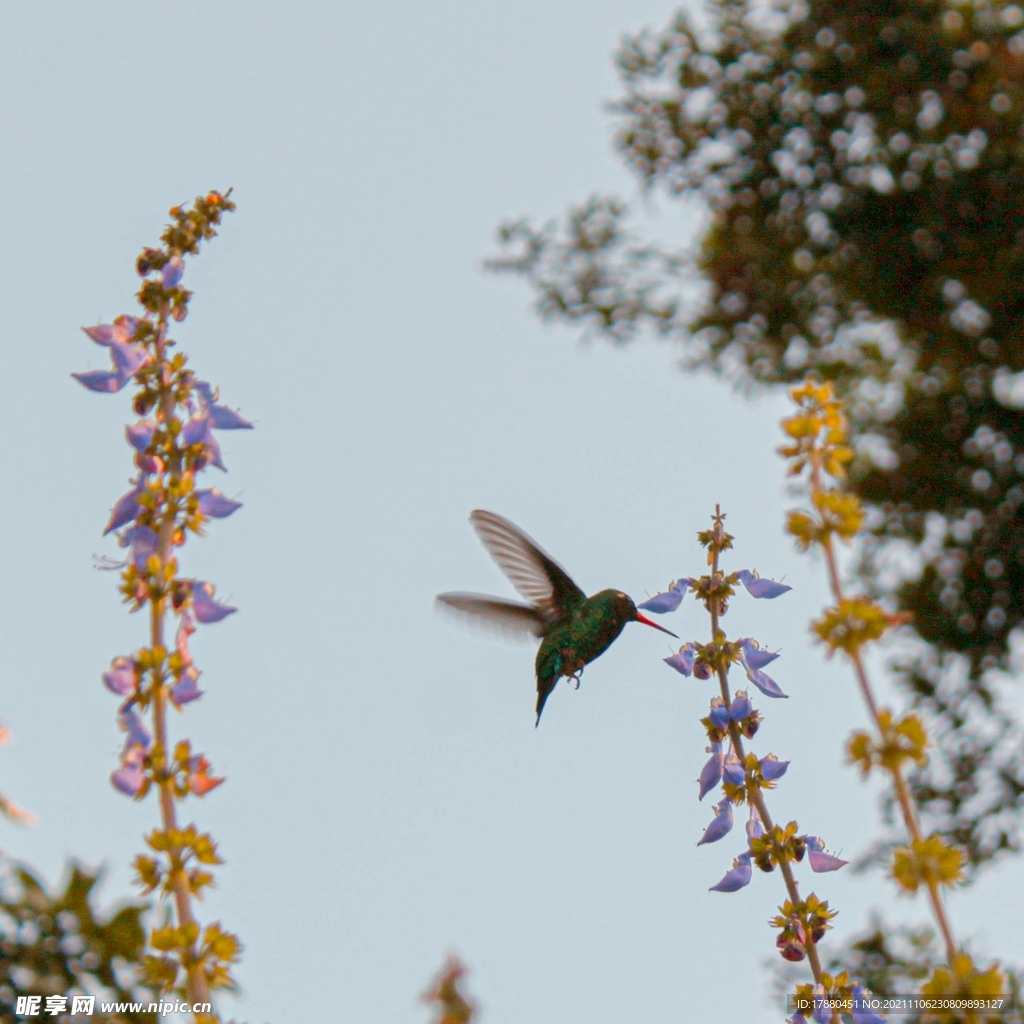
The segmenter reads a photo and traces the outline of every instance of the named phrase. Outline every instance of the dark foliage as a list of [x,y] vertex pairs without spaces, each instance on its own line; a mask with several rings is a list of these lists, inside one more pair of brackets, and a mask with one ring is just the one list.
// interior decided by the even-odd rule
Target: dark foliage
[[112,1016],[100,1012],[99,1000],[148,1003],[158,997],[137,984],[137,969],[145,948],[145,930],[140,918],[147,908],[139,903],[124,904],[108,917],[100,916],[92,903],[98,876],[71,864],[62,892],[52,894],[27,867],[0,861],[0,1007],[14,1007],[18,996],[35,995],[44,997],[48,995],[98,995],[96,1011],[89,1020],[102,1024],[156,1024],[156,1013],[125,1012]]

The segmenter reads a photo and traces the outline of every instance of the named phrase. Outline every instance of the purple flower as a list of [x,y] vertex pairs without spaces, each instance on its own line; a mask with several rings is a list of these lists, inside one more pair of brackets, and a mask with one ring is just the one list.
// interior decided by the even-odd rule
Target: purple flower
[[805,836],[808,859],[812,870],[817,873],[835,871],[848,864],[848,862],[837,857],[824,852],[824,840],[814,836]]
[[198,415],[190,418],[183,426],[181,433],[181,438],[186,445],[202,444],[205,449],[204,458],[197,463],[197,468],[202,468],[207,464],[211,464],[226,472],[226,467],[222,461],[219,443],[213,435],[213,425],[208,415]]
[[747,693],[741,690],[737,692],[729,708],[731,720],[738,722],[750,715],[753,709]]
[[886,1024],[887,1020],[884,1016],[878,1014],[866,1006],[860,1005],[870,994],[858,983],[851,988],[851,995],[854,1001],[852,1012],[854,1024]]
[[199,509],[203,515],[212,518],[225,518],[241,507],[242,503],[228,498],[221,493],[218,488],[197,491],[197,495],[199,499]]
[[733,813],[731,800],[726,798],[714,807],[715,817],[705,830],[697,846],[718,841],[731,831],[733,824]]
[[212,424],[216,429],[253,429],[253,424],[245,419],[236,411],[224,406],[214,404],[209,407]]
[[118,372],[96,370],[92,371],[72,374],[70,375],[89,390],[100,393],[116,393],[124,387],[129,378]]
[[756,573],[748,570],[741,570],[733,574],[737,581],[741,582],[753,598],[761,598],[772,599],[792,590],[790,586],[775,581],[760,578]]
[[[774,698],[784,698],[788,696],[781,689],[776,682],[757,667],[757,662],[767,663],[756,655],[763,654],[759,649],[752,647],[750,643],[740,642],[740,661],[745,670],[748,679],[765,695]],[[769,660],[775,660],[773,655]]]
[[[733,862],[733,868],[716,885],[711,887],[710,891],[733,892],[749,884],[751,877],[751,853],[749,849],[739,855]],[[756,807],[750,805],[750,817],[745,827],[749,841],[763,836],[763,827]]]
[[101,324],[82,329],[87,336],[97,344],[107,347],[114,343],[125,344],[130,342],[140,322],[138,318],[126,315],[121,315],[111,324]]
[[205,413],[209,418],[213,427],[219,429],[253,429],[253,424],[246,420],[237,412],[217,403],[220,392],[212,388],[208,382],[196,380],[195,387],[201,397],[205,409]]
[[152,356],[141,346],[133,344],[123,344],[113,341],[110,346],[112,359],[115,367],[126,379],[130,377],[152,361]]
[[813,989],[812,994],[815,1007],[812,1014],[813,1020],[819,1024],[829,1024],[833,1015],[833,1009],[827,1005],[826,998],[827,994],[823,984],[817,983]]
[[692,673],[697,650],[696,645],[692,641],[682,646],[678,653],[668,658],[663,659],[666,663],[685,676],[690,676]]
[[219,443],[213,434],[211,429],[205,442],[205,450],[203,458],[196,461],[196,469],[203,469],[207,464],[211,464],[226,473],[227,469],[223,461]]
[[174,255],[164,267],[162,271],[162,279],[163,287],[168,290],[175,288],[181,281],[184,273],[185,265],[184,261],[180,255]]
[[142,568],[151,554],[156,552],[158,544],[158,536],[151,528],[143,526],[134,526],[122,532],[120,541],[121,547],[131,547],[131,558],[136,567]]
[[132,659],[124,656],[119,656],[112,660],[110,671],[103,673],[102,679],[107,688],[112,692],[120,696],[127,696],[134,691],[136,683],[136,665]]
[[726,892],[735,892],[749,884],[752,876],[751,855],[746,851],[734,860],[732,869],[715,885],[710,887],[709,891]]
[[151,443],[155,432],[156,424],[151,420],[144,420],[126,426],[126,437],[130,445],[140,454],[145,454]]
[[115,329],[113,324],[99,324],[92,327],[83,327],[82,330],[92,340],[97,344],[104,346],[108,346],[114,339],[114,331]]
[[788,695],[783,692],[777,682],[761,670],[757,669],[748,668],[746,672],[748,680],[754,684],[764,695],[775,698],[788,698]]
[[748,840],[762,837],[764,832],[759,813],[752,803],[750,809],[750,816],[745,827],[748,836]]
[[639,605],[640,609],[658,613],[665,613],[675,611],[680,605],[682,598],[689,587],[691,581],[687,579],[682,579],[673,582],[667,591],[656,595],[643,604]]
[[699,793],[699,799],[702,800],[704,796],[720,782],[722,776],[723,760],[722,747],[721,743],[713,743],[707,750],[712,755],[702,770],[698,780],[700,788]]
[[760,767],[763,778],[767,781],[775,781],[782,777],[786,772],[790,761],[780,761],[774,754],[770,754],[760,760]]
[[122,766],[111,774],[111,781],[115,788],[125,795],[133,797],[138,795],[145,782],[145,777],[142,767],[144,756],[142,748],[134,746],[125,751],[121,758]]
[[744,767],[734,753],[730,752],[729,756],[725,760],[723,767],[723,777],[725,782],[738,787],[744,783],[746,776]]
[[209,436],[211,428],[208,417],[204,415],[194,415],[183,424],[180,436],[184,444],[191,445],[205,442]]
[[760,670],[779,657],[779,653],[773,653],[761,648],[753,638],[744,638],[739,641],[739,646],[745,659],[744,664]]
[[193,605],[195,617],[198,622],[205,624],[217,623],[238,610],[218,602],[213,597],[214,589],[212,585],[206,582],[196,580],[193,585]]
[[136,711],[131,707],[120,710],[119,716],[121,728],[127,732],[126,745],[126,750],[132,747],[138,747],[147,752],[152,744],[152,737]]
[[673,588],[667,591],[659,593],[638,606],[640,610],[648,611],[658,614],[663,614],[677,610],[682,600],[682,594],[677,589]]
[[134,520],[142,513],[143,509],[138,500],[138,496],[146,488],[141,474],[133,489],[119,499],[112,510],[111,516],[106,527],[103,532],[104,536]]
[[730,720],[730,716],[729,709],[725,707],[724,703],[721,697],[713,697],[710,703],[710,709],[708,717],[714,726],[723,731],[727,731]]
[[199,698],[202,694],[197,685],[199,673],[193,666],[189,665],[183,670],[178,682],[171,688],[171,698],[176,706],[181,706]]
[[132,376],[151,362],[152,357],[143,346],[131,343],[131,339],[139,323],[135,317],[121,316],[112,324],[104,324],[82,329],[94,342],[109,349],[114,369],[110,371],[94,371],[72,374],[86,389],[101,393],[115,393],[121,390]]

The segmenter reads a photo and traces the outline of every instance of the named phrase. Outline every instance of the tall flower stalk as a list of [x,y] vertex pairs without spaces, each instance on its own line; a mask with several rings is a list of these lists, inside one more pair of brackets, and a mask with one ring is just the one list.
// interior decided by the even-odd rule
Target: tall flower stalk
[[[716,507],[711,529],[699,532],[698,540],[707,550],[708,573],[699,577],[683,577],[639,607],[657,614],[676,610],[688,591],[704,604],[710,619],[710,638],[707,643],[687,642],[665,663],[685,676],[718,682],[718,694],[711,699],[709,714],[701,720],[710,743],[707,752],[711,754],[698,779],[700,799],[719,786],[723,797],[697,845],[716,842],[732,831],[734,807],[748,805],[747,848],[734,860],[732,868],[710,891],[734,892],[750,883],[754,866],[767,873],[779,869],[788,897],[770,923],[778,932],[775,944],[784,958],[791,961],[807,960],[814,980],[796,991],[793,1022],[805,1021],[810,1015],[821,1024],[841,1019],[831,1002],[852,1004],[865,990],[844,972],[834,977],[824,971],[817,947],[836,913],[814,893],[803,898],[793,867],[806,858],[813,872],[833,872],[848,863],[824,851],[824,842],[816,836],[801,834],[797,821],[777,825],[770,813],[765,794],[786,774],[789,764],[770,753],[762,758],[747,751],[746,743],[754,738],[763,720],[745,690],[731,691],[728,673],[735,664],[743,669],[749,682],[767,698],[780,699],[788,696],[763,669],[779,656],[766,650],[754,638],[728,639],[721,623],[740,584],[755,599],[775,599],[792,588],[744,569],[727,573],[721,568],[721,555],[732,548],[734,537],[724,530],[724,514]],[[857,1024],[874,1024],[882,1019],[868,1010],[860,1010]]]
[[160,247],[144,249],[135,266],[142,281],[137,297],[143,312],[83,330],[111,355],[111,369],[73,374],[84,387],[97,393],[119,393],[130,381],[137,388],[131,407],[140,419],[125,428],[136,470],[131,489],[116,502],[104,533],[116,535],[128,554],[121,567],[121,593],[133,612],[149,609],[149,645],[115,659],[102,679],[109,690],[121,698],[117,720],[126,737],[119,765],[110,778],[117,790],[140,801],[156,789],[161,825],[144,838],[150,851],[135,858],[136,874],[145,893],[157,891],[174,906],[167,923],[151,930],[144,967],[147,981],[162,992],[186,998],[197,1024],[219,1020],[212,1010],[210,991],[234,986],[230,969],[241,949],[237,939],[216,923],[200,926],[194,904],[214,881],[209,868],[221,862],[211,835],[179,820],[180,805],[190,797],[202,797],[225,781],[213,775],[210,762],[185,739],[172,740],[168,710],[179,711],[201,696],[198,671],[188,648],[197,623],[217,623],[236,610],[218,601],[210,583],[180,575],[176,551],[210,519],[227,517],[241,506],[214,488],[197,488],[197,474],[210,467],[226,470],[214,430],[250,428],[252,424],[219,402],[218,392],[192,372],[168,332],[172,323],[185,320],[191,293],[182,286],[186,256],[197,255],[201,241],[213,238],[223,214],[236,208],[227,195],[214,192],[197,199],[191,208],[174,207]]
[[830,657],[840,650],[850,663],[870,719],[871,729],[854,731],[847,744],[848,757],[866,777],[877,768],[888,776],[906,831],[907,843],[895,849],[890,871],[899,888],[910,894],[924,889],[946,953],[947,965],[938,967],[923,988],[924,994],[973,996],[1002,995],[1006,981],[995,965],[981,972],[956,941],[941,891],[962,882],[965,854],[934,833],[925,837],[905,772],[911,764],[922,765],[927,761],[928,736],[919,716],[910,714],[898,718],[892,710],[879,706],[864,663],[864,649],[906,619],[890,614],[868,597],[848,595],[843,587],[836,554],[836,541],[850,542],[862,528],[864,516],[859,498],[843,489],[847,466],[854,457],[845,416],[830,384],[809,381],[790,392],[798,411],[781,422],[789,442],[778,450],[789,462],[789,475],[804,480],[813,508],[789,513],[787,528],[803,551],[815,547],[822,552],[834,603],[812,627],[818,639],[826,645]]

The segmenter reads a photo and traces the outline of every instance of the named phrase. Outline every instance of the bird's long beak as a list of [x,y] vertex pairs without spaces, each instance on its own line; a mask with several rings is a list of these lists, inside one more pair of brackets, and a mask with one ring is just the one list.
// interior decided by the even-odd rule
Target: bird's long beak
[[667,629],[654,622],[640,613],[641,612],[637,612],[637,621],[666,633],[674,638],[678,639],[678,636]]

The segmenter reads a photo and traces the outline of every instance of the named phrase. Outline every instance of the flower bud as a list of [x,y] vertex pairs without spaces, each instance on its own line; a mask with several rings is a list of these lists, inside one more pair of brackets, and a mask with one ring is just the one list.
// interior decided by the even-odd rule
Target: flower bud
[[147,391],[143,391],[136,396],[133,401],[133,411],[140,416],[144,416],[153,408],[156,403],[156,396]]

